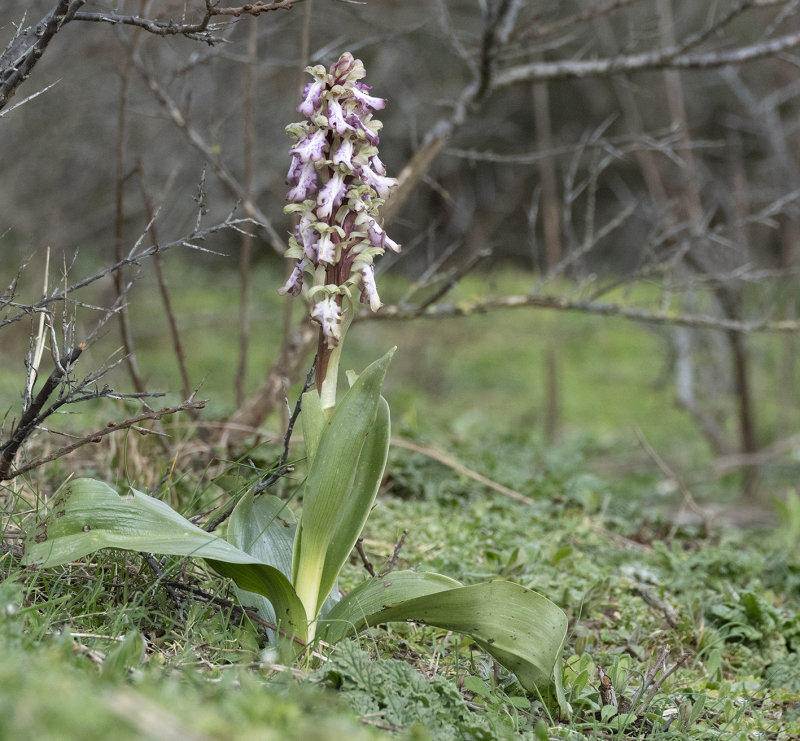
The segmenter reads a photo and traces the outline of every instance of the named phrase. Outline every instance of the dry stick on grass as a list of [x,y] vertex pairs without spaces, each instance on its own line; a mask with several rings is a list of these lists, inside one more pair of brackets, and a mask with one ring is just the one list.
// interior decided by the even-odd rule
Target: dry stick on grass
[[409,531],[404,529],[394,547],[392,556],[387,563],[386,568],[379,573],[376,572],[365,551],[363,545],[363,537],[359,537],[356,542],[355,548],[362,562],[362,564],[371,577],[383,578],[394,570],[398,562],[399,556]]
[[373,565],[366,554],[363,545],[363,537],[359,537],[356,542],[355,548],[365,569],[371,577],[375,577],[377,575]]
[[533,504],[534,500],[516,491],[491,480],[484,476],[468,468],[450,456],[429,446],[422,446],[403,438],[392,437],[391,445],[416,452],[426,456],[483,485],[504,495],[526,504]]
[[404,529],[394,548],[392,556],[387,564],[386,568],[377,575],[381,578],[386,576],[393,571],[397,564],[401,550],[409,531]]
[[647,671],[641,685],[630,701],[630,706],[636,713],[638,717],[643,717],[652,701],[668,677],[672,675],[686,659],[686,655],[680,656],[671,667],[667,667],[667,660],[671,647],[667,645],[659,649],[657,656]]
[[677,629],[679,625],[680,619],[679,613],[672,605],[658,597],[644,584],[637,584],[636,588],[644,601],[648,604],[660,611],[671,628]]
[[[711,524],[710,515],[697,504],[689,488],[681,478],[666,462],[648,442],[641,428],[636,427],[636,434],[642,448],[658,467],[678,489],[681,493],[683,498],[682,506],[690,510],[700,518],[703,525],[704,537],[708,538],[711,531]],[[674,538],[679,524],[674,523],[667,538],[668,543]]]

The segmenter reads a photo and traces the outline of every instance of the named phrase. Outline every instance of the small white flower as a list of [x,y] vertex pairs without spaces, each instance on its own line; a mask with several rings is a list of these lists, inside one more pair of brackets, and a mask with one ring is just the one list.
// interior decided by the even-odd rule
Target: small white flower
[[383,305],[378,294],[374,272],[374,267],[371,263],[362,267],[362,290],[361,299],[362,303],[369,303],[371,311],[377,311]]
[[328,297],[316,303],[311,310],[311,317],[320,324],[326,343],[329,348],[335,347],[338,343],[341,336],[341,329],[340,324],[341,314],[341,310],[334,297]]

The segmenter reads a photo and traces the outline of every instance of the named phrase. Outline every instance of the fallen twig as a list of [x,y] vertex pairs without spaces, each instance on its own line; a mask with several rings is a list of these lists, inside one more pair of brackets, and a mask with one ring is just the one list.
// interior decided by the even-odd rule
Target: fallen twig
[[468,468],[453,458],[438,450],[429,446],[422,446],[403,438],[392,437],[391,445],[422,454],[450,468],[458,473],[462,474],[493,490],[526,504],[533,504],[534,500],[514,490],[504,486]]

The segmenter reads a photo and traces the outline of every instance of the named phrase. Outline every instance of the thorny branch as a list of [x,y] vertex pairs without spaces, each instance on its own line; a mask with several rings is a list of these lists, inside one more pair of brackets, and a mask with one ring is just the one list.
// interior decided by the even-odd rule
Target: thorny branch
[[59,385],[65,382],[71,369],[85,349],[85,345],[80,344],[67,355],[61,359],[30,404],[24,411],[10,436],[8,441],[0,446],[0,481],[7,480],[16,476],[18,472],[10,473],[11,467],[19,449],[25,441],[39,424],[65,402],[63,397],[46,409],[44,408],[50,397]]
[[0,110],[7,104],[20,84],[28,78],[32,70],[58,31],[71,21],[79,21],[132,26],[160,36],[174,36],[179,35],[213,45],[222,42],[222,38],[213,34],[222,24],[211,25],[212,19],[217,17],[238,18],[244,15],[257,16],[270,11],[288,10],[304,0],[281,0],[274,2],[258,1],[239,6],[217,7],[214,0],[206,0],[202,18],[195,23],[177,23],[171,20],[165,21],[131,15],[120,15],[114,12],[92,12],[79,10],[87,0],[59,0],[54,8],[37,23],[18,32],[0,56]]
[[35,26],[31,26],[17,33],[0,57],[0,108],[4,107],[13,96],[18,86],[27,78],[53,38],[63,25],[72,20],[78,9],[84,4],[86,0],[58,0],[56,6],[39,21]]
[[265,238],[281,257],[286,251],[286,245],[272,224],[270,219],[261,211],[248,195],[247,190],[238,180],[221,159],[206,142],[198,130],[191,125],[176,103],[162,86],[146,69],[140,57],[136,55],[133,59],[136,68],[157,100],[168,112],[171,118],[180,131],[186,136],[192,146],[200,152],[208,161],[219,179],[242,205],[243,209],[251,219],[263,229]]
[[129,25],[159,36],[170,36],[181,35],[211,44],[217,43],[222,40],[211,33],[219,27],[211,25],[211,20],[216,17],[227,17],[238,18],[244,15],[257,16],[263,13],[279,10],[288,10],[304,0],[282,0],[275,2],[265,2],[259,1],[236,7],[216,7],[213,0],[206,0],[204,16],[196,23],[176,23],[171,20],[163,21],[131,15],[119,15],[114,12],[77,12],[72,20],[103,23],[114,25]]
[[73,293],[90,285],[122,267],[137,265],[142,261],[158,253],[162,254],[174,248],[181,247],[203,250],[199,243],[211,235],[226,229],[241,230],[242,226],[253,224],[251,219],[235,219],[231,213],[225,220],[210,227],[195,229],[192,233],[177,240],[143,249],[139,249],[139,243],[132,248],[127,256],[116,262],[32,304],[17,303],[8,295],[0,297],[0,312],[10,306],[19,311],[0,320],[0,329],[35,313],[46,310],[50,305],[68,300]]
[[561,60],[553,62],[535,62],[506,69],[495,74],[493,88],[498,89],[514,84],[561,79],[610,76],[615,74],[660,69],[707,69],[738,65],[776,55],[800,45],[800,32],[742,47],[702,53],[682,53],[682,44],[675,47],[611,58],[591,60]]
[[[196,401],[190,399],[172,407],[166,407],[159,410],[150,410],[117,423],[110,423],[104,428],[87,435],[67,446],[62,447],[51,454],[8,472],[4,472],[0,466],[0,480],[8,480],[60,458],[87,444],[100,442],[102,438],[118,431],[133,428],[141,422],[151,420],[158,420],[169,415],[191,410],[198,410],[204,408],[206,402],[202,400]],[[147,430],[139,430],[145,434]]]

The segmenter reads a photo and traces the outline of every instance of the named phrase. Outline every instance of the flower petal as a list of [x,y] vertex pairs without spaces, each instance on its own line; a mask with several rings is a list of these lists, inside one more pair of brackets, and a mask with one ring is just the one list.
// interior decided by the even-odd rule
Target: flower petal
[[322,82],[318,80],[319,81],[309,82],[306,86],[303,93],[303,100],[296,110],[311,119],[315,113],[319,112],[322,91],[324,86]]
[[295,203],[302,203],[310,195],[316,192],[318,186],[316,169],[313,162],[306,162],[303,165],[297,177],[297,183],[289,192],[286,197],[288,201]]
[[328,120],[330,125],[339,135],[343,135],[349,130],[354,130],[354,127],[346,121],[344,111],[339,101],[332,98],[328,100]]
[[352,89],[353,96],[366,107],[379,110],[384,108],[386,104],[386,100],[384,98],[380,98],[368,95],[368,93],[371,89],[371,87],[361,82],[355,82]]
[[362,267],[362,290],[360,300],[363,303],[369,303],[371,311],[377,311],[383,305],[378,294],[377,289],[374,272],[374,267],[371,263]]
[[318,263],[333,264],[335,260],[335,247],[332,241],[331,234],[326,232],[320,235],[317,246]]
[[326,132],[324,129],[319,129],[313,134],[298,142],[289,152],[296,156],[303,162],[318,161],[325,158]]
[[384,198],[387,196],[391,188],[397,185],[397,179],[382,176],[373,171],[368,165],[362,165],[359,172],[361,179],[375,190],[379,197]]
[[335,173],[328,181],[319,193],[317,199],[318,205],[316,209],[316,213],[319,219],[323,221],[329,220],[334,210],[341,204],[346,191],[346,187],[343,181],[343,175],[340,173]]
[[344,164],[348,169],[352,170],[353,168],[352,157],[354,149],[354,142],[348,137],[343,137],[339,146],[333,154],[332,158],[333,164]]
[[294,268],[292,273],[284,286],[278,289],[278,294],[283,295],[289,293],[294,296],[296,296],[301,292],[303,283],[303,276],[304,268],[308,263],[304,260],[298,260]]

